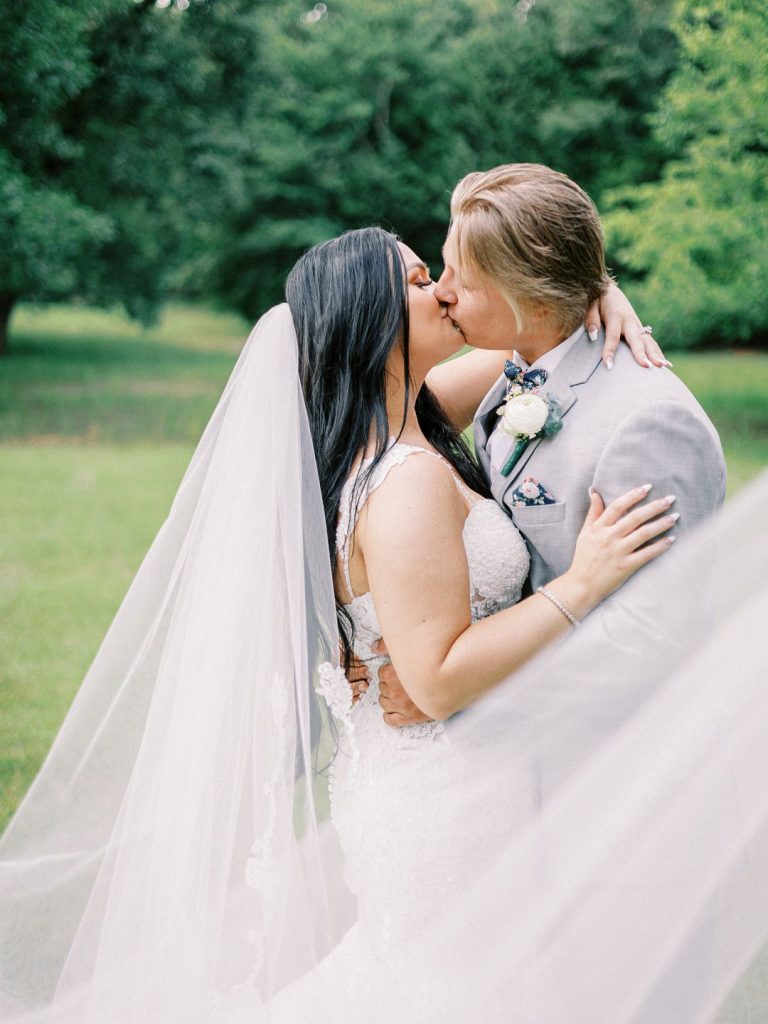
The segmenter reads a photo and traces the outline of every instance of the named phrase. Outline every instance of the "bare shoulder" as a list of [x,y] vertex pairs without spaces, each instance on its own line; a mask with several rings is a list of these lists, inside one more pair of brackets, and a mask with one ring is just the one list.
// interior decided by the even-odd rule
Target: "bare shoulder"
[[430,540],[430,546],[447,534],[461,533],[466,515],[466,510],[451,470],[443,460],[429,453],[416,452],[390,468],[381,484],[372,492],[361,513],[359,524],[363,546],[380,541],[391,544],[393,537],[397,537],[398,545],[421,543],[427,536]]

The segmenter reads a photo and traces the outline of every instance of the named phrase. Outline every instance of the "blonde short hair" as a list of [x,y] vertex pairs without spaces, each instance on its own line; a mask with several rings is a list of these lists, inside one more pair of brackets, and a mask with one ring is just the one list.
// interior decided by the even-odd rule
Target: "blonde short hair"
[[611,280],[605,268],[604,240],[597,210],[585,192],[565,175],[539,164],[506,164],[485,172],[471,172],[460,181],[452,193],[450,236],[454,244],[460,272],[470,278],[488,278],[512,307],[521,330],[526,307],[554,317],[565,337],[583,321],[590,304],[604,293]]

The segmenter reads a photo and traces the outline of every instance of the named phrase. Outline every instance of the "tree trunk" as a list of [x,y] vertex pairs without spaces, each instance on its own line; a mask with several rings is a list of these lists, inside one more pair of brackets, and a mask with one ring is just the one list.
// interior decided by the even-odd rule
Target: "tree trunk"
[[0,357],[7,355],[8,345],[8,330],[12,312],[18,297],[14,294],[6,292],[0,292]]

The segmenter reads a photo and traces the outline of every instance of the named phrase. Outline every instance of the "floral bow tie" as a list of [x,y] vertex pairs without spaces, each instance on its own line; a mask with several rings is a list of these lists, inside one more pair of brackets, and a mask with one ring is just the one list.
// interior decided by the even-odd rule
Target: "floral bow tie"
[[536,369],[525,372],[519,365],[510,360],[506,360],[504,368],[504,374],[507,378],[511,386],[516,386],[525,391],[532,391],[539,388],[546,382],[548,375],[546,370],[542,369]]

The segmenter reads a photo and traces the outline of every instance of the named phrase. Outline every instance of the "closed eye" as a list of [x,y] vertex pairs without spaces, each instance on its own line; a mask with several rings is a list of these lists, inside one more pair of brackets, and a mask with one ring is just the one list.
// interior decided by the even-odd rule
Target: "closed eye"
[[434,285],[435,281],[430,280],[426,282],[416,282],[417,287],[422,288],[430,287],[430,286]]

